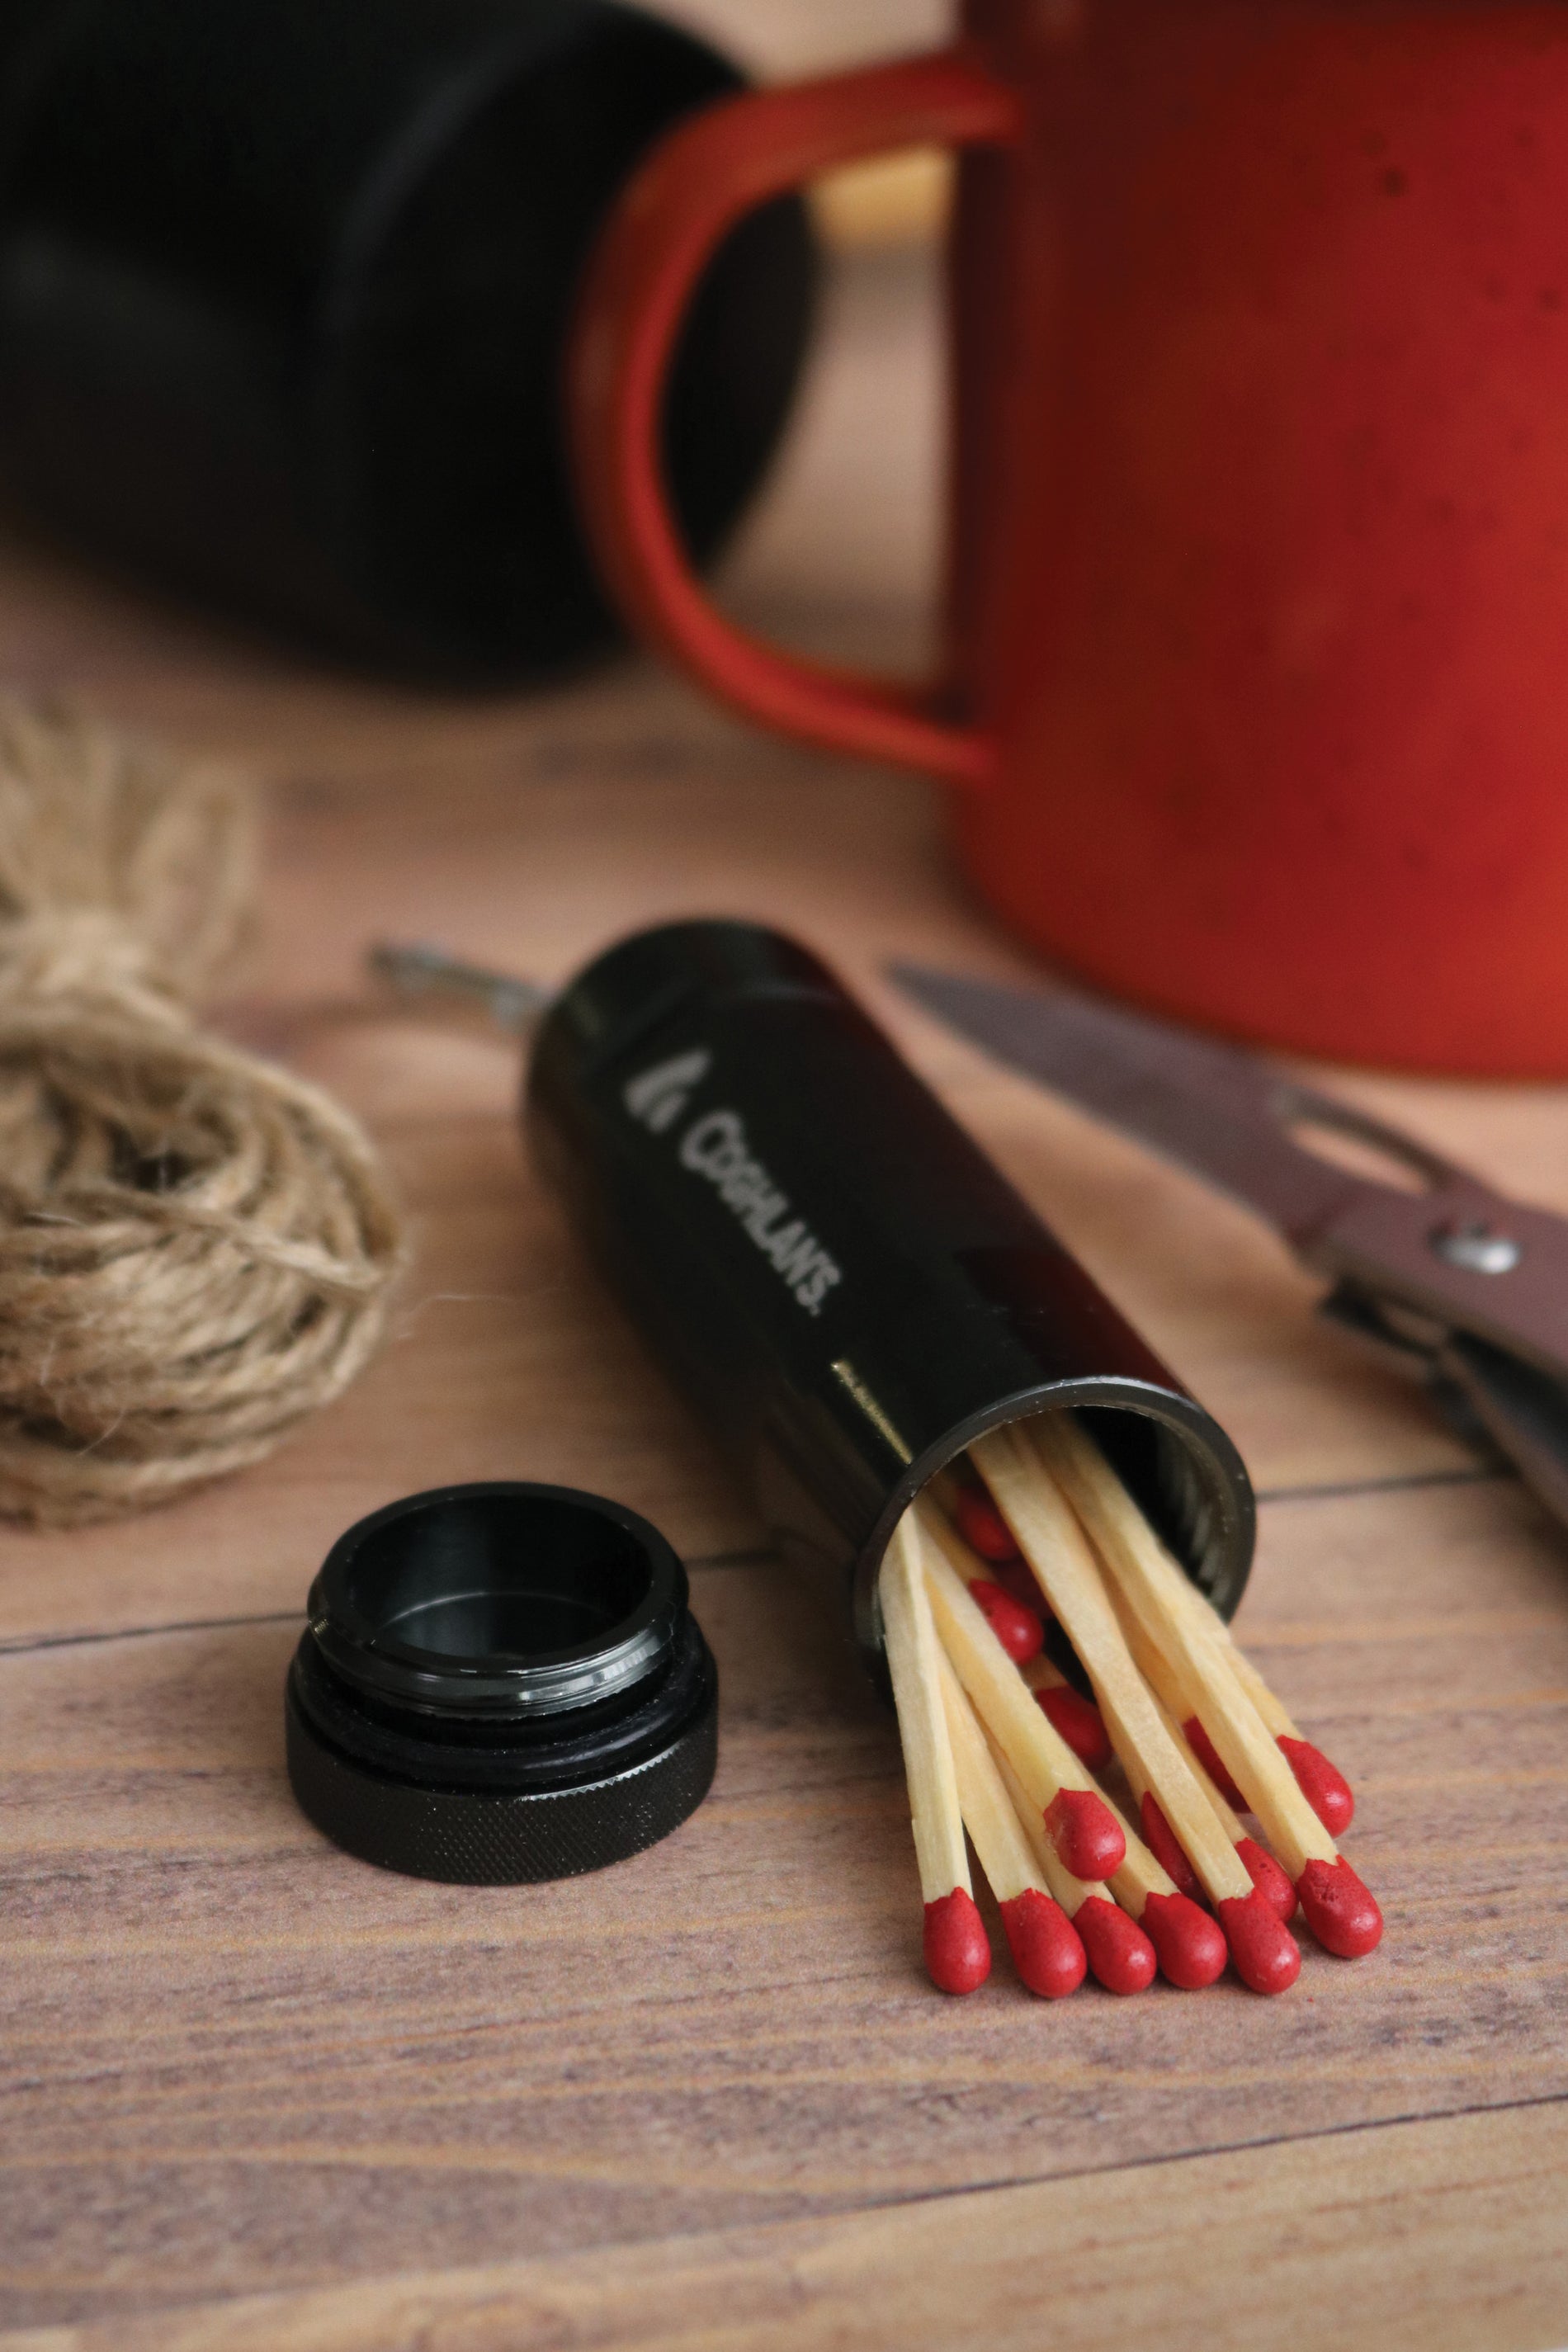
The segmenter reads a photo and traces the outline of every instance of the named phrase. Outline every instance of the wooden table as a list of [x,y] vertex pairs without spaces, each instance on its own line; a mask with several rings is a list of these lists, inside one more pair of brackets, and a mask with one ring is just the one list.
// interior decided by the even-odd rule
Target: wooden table
[[[642,662],[537,698],[451,704],[350,682],[141,604],[19,544],[0,567],[0,645],[24,684],[85,688],[110,716],[250,760],[275,788],[266,944],[230,1024],[342,1091],[380,1137],[408,1199],[418,1255],[386,1353],[354,1392],[261,1471],[129,1527],[0,1544],[0,2346],[147,2352],[526,2352],[549,2347],[1164,2347],[1531,2351],[1568,2339],[1567,1903],[1568,1550],[1514,1483],[1479,1468],[1410,1390],[1310,1318],[1312,1287],[1249,1219],[982,1061],[900,1004],[878,976],[894,950],[1002,973],[1026,969],[951,877],[930,793],[758,740]],[[896,1738],[831,1617],[770,1558],[759,1528],[571,1249],[517,1150],[512,1051],[375,1007],[361,971],[373,936],[419,935],[549,978],[633,924],[686,910],[741,911],[792,926],[835,958],[1003,1166],[1237,1436],[1262,1490],[1262,1546],[1241,1629],[1282,1696],[1352,1773],[1362,1803],[1351,1849],[1387,1909],[1384,1949],[1352,1969],[1310,1949],[1297,1990],[1272,2004],[1238,1989],[1031,2004],[1005,1969],[971,2001],[940,2000],[921,1979],[916,1888]],[[309,1580],[331,1539],[360,1512],[423,1484],[512,1474],[590,1485],[647,1512],[681,1547],[722,1673],[722,1755],[713,1796],[668,1843],[607,1874],[540,1889],[458,1891],[384,1875],[331,1850],[296,1812],[283,1776],[280,1689]],[[731,579],[753,620],[852,656],[913,653],[932,523],[922,457],[937,394],[915,263],[889,259],[850,274],[792,462]],[[1527,1194],[1568,1210],[1568,1093],[1356,1080],[1349,1089]]]

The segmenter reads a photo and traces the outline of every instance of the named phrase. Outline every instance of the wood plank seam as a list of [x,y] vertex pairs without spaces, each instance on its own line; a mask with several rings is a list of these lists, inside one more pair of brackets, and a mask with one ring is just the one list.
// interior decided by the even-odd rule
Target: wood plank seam
[[[972,2190],[750,2231],[688,2232],[585,2252],[345,2284],[148,2307],[103,2322],[0,2334],[4,2352],[426,2352],[459,2342],[468,2352],[540,2352],[565,2344],[794,2352],[900,2344],[940,2351],[979,2339],[1014,2352],[1049,2337],[1065,2352],[1095,2352],[1155,2333],[1168,2342],[1177,2303],[1205,2309],[1203,2341],[1215,2352],[1265,2346],[1287,2352],[1539,2352],[1568,2322],[1568,2210],[1551,2192],[1563,2135],[1542,2132],[1542,2119],[1506,2157],[1484,2125],[1409,2126],[1402,2162],[1387,2163],[1377,2135],[1357,2127],[1342,2158],[1327,2168],[1299,2146],[1258,2168],[1262,2194],[1248,2228],[1247,2264],[1237,2263],[1237,2198],[1242,2185],[1225,2158],[1163,2160],[1136,2196],[1111,2199],[1072,2183]],[[1088,2231],[1100,2256],[1063,2299],[1052,2273]],[[1394,2249],[1414,2260],[1436,2300],[1410,2299]],[[1339,2252],[1346,2267],[1337,2288],[1327,2258]]]
[[1255,1488],[1255,1499],[1260,1507],[1351,1498],[1363,1496],[1420,1492],[1435,1488],[1491,1485],[1521,1486],[1517,1475],[1505,1465],[1428,1471],[1353,1481],[1307,1483],[1300,1486]]
[[[303,1609],[247,1613],[128,1627],[115,1627],[62,1634],[47,1634],[14,1640],[0,1639],[0,1660],[43,1652],[251,1626],[304,1622],[305,1612]],[[759,1548],[686,1556],[684,1563],[688,1570],[719,1570],[779,1565],[778,1555],[770,1549]]]

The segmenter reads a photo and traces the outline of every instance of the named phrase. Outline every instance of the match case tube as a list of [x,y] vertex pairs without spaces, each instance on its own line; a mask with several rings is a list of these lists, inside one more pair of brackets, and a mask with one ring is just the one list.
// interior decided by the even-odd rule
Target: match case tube
[[839,1568],[850,1587],[857,1635],[880,1675],[876,1572],[897,1518],[931,1475],[987,1429],[1047,1410],[1077,1409],[1199,1588],[1227,1615],[1241,1596],[1255,1541],[1255,1506],[1244,1463],[1224,1431],[1162,1363],[914,1073],[823,962],[786,936],[747,923],[700,919],[637,933],[599,956],[558,997],[540,1028],[525,1087],[525,1123],[537,1164],[621,1303],[734,1464],[781,1548]]

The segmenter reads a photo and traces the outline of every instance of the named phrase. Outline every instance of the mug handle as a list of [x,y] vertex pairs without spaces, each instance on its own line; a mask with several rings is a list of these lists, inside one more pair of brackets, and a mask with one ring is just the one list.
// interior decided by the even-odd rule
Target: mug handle
[[708,599],[689,562],[671,513],[658,444],[663,389],[686,308],[703,267],[728,229],[748,211],[824,171],[904,145],[1011,145],[1022,133],[1017,98],[965,48],[815,82],[745,94],[705,110],[674,131],[631,178],[595,249],[586,275],[569,355],[568,383],[579,501],[605,576],[629,619],[717,695],[765,725],[818,746],[932,772],[950,783],[973,787],[987,782],[994,761],[992,740],[983,730],[942,718],[935,690],[813,663],[776,650],[729,622]]

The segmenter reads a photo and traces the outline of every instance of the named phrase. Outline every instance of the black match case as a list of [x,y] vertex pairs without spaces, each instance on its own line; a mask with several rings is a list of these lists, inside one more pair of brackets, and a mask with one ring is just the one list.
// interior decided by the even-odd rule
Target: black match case
[[524,1118],[536,1161],[609,1284],[728,1454],[784,1549],[841,1570],[852,1592],[856,1631],[875,1671],[881,1672],[875,1571],[898,1517],[931,1475],[987,1429],[1047,1410],[1077,1409],[1197,1585],[1228,1615],[1244,1588],[1256,1535],[1252,1490],[1237,1450],[931,1093],[826,965],[789,938],[748,923],[683,921],[631,937],[599,957],[556,999],[539,1033],[526,1080]]

